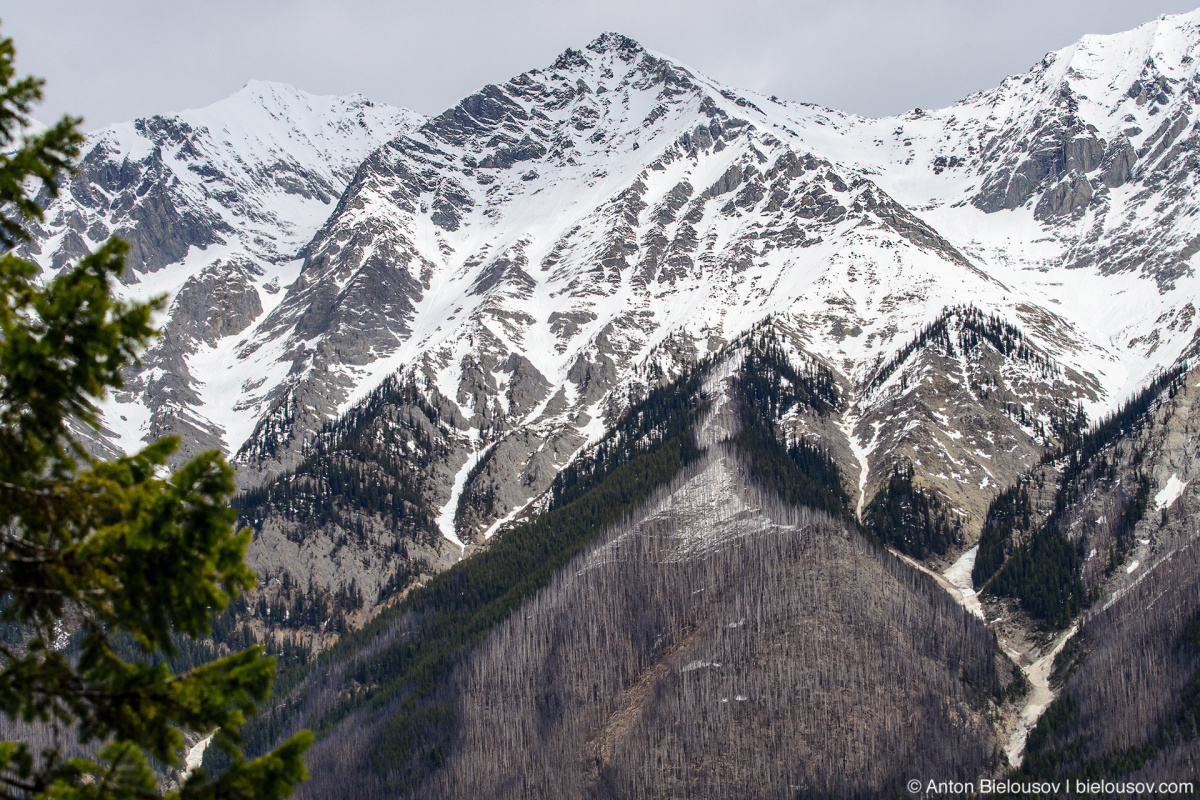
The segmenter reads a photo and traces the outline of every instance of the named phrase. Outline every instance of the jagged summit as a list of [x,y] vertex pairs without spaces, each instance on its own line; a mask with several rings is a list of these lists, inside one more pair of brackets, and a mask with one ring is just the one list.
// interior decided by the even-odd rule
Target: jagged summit
[[1002,101],[1006,93],[1028,93],[1030,85],[1043,93],[1043,102],[1068,105],[1087,124],[1095,125],[1100,136],[1110,138],[1123,134],[1131,122],[1127,116],[1174,104],[1182,88],[1184,97],[1196,94],[1186,86],[1197,74],[1196,58],[1200,50],[1200,13],[1199,9],[1188,13],[1161,17],[1131,30],[1112,34],[1088,35],[1071,45],[1048,54],[1025,75],[1010,77],[997,89],[978,95],[992,102]]
[[562,70],[585,67],[589,64],[588,53],[602,55],[611,53],[616,54],[627,62],[648,51],[639,42],[618,32],[607,31],[600,34],[581,50],[570,47],[563,51],[549,67],[553,70]]
[[631,57],[644,51],[643,47],[633,39],[617,32],[608,31],[602,33],[587,45],[587,49],[597,53],[614,52],[624,56],[626,55]]
[[[429,122],[429,132],[456,145],[463,145],[469,137],[499,131],[476,146],[477,150],[512,138],[512,132],[532,121],[552,125],[569,116],[570,129],[554,136],[537,125],[531,140],[523,144],[525,154],[540,149],[533,139],[556,140],[564,150],[580,132],[603,127],[625,133],[633,120],[601,113],[613,104],[612,97],[619,98],[625,110],[647,103],[652,96],[657,102],[697,93],[693,72],[666,57],[652,54],[626,36],[605,32],[581,50],[568,48],[548,68],[528,70],[502,84],[490,84]],[[497,163],[508,163],[503,155]]]
[[634,39],[618,32],[604,31],[581,49],[569,47],[560,54],[548,69],[555,70],[566,70],[575,68],[586,67],[590,64],[589,55],[614,55],[624,62],[629,62],[649,51]]
[[1130,30],[1112,34],[1086,35],[1073,45],[1050,54],[1049,58],[1067,70],[1074,69],[1078,78],[1098,77],[1100,73],[1106,73],[1113,79],[1112,84],[1119,87],[1128,79],[1136,79],[1147,71],[1161,70],[1169,77],[1180,78],[1196,72],[1187,60],[1200,48],[1200,8],[1192,11],[1174,15],[1164,15]]
[[767,106],[801,145],[850,170],[861,170],[1006,285],[1024,285],[1057,313],[1071,320],[1083,337],[1110,347],[1112,366],[1098,365],[1113,396],[1124,396],[1163,364],[1195,350],[1195,299],[1200,289],[1192,259],[1200,247],[1200,224],[1193,214],[1196,198],[1191,166],[1200,147],[1196,110],[1200,92],[1197,69],[1200,12],[1157,19],[1125,33],[1086,37],[1045,57],[1029,71],[944,109],[920,110],[875,120],[795,103]]

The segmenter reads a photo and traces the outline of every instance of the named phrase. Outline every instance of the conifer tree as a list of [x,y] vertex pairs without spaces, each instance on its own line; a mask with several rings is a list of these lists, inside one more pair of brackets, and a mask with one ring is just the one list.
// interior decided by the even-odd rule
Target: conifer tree
[[[15,77],[13,41],[0,40],[0,250],[0,328],[0,625],[4,625],[0,656],[0,731],[51,730],[54,744],[45,748],[20,740],[0,742],[0,798],[155,798],[164,796],[150,764],[178,765],[184,741],[181,731],[215,732],[214,742],[230,754],[233,764],[217,776],[196,769],[170,798],[283,798],[306,776],[301,757],[312,736],[302,732],[263,757],[247,762],[238,751],[239,725],[268,694],[275,665],[257,646],[176,675],[165,665],[179,638],[209,634],[210,620],[255,579],[243,560],[250,531],[236,532],[228,500],[234,489],[232,470],[217,451],[201,454],[173,473],[166,464],[178,441],[167,437],[129,456],[104,461],[88,454],[72,431],[99,426],[98,402],[121,385],[121,373],[154,335],[150,316],[163,302],[131,303],[116,300],[113,289],[124,268],[125,244],[115,238],[49,279],[10,250],[29,238],[24,226],[43,217],[34,190],[53,194],[81,148],[80,120],[67,117],[39,134],[25,137],[31,108],[41,97],[41,80]],[[125,662],[113,647],[116,635],[132,637],[144,656]]]

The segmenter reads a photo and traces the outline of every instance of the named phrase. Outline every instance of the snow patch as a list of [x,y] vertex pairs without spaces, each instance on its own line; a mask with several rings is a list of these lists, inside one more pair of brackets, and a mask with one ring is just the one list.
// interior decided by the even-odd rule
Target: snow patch
[[978,544],[967,551],[951,566],[942,573],[946,580],[958,590],[960,603],[971,613],[979,618],[984,619],[982,607],[973,586],[972,573],[978,550]]
[[860,471],[858,483],[858,497],[856,507],[856,517],[861,521],[865,497],[866,486],[869,470],[868,457],[877,445],[881,423],[874,423],[874,434],[869,444],[865,448],[860,444],[854,433],[854,427],[857,420],[851,418],[851,410],[855,407],[853,402],[847,404],[847,411],[837,425],[846,436],[850,447],[860,467]]
[[1155,495],[1155,504],[1156,510],[1161,510],[1165,508],[1170,508],[1173,503],[1181,496],[1188,483],[1187,481],[1179,481],[1177,474],[1173,473],[1162,490]]
[[214,733],[199,741],[186,752],[184,763],[184,780],[186,781],[191,774],[202,765],[204,753],[214,737]]
[[[449,500],[442,508],[437,519],[437,525],[444,538],[450,541],[459,547],[461,551],[465,551],[465,545],[457,535],[455,521],[455,516],[460,498],[471,471],[487,453],[489,447],[482,450],[474,449],[455,477]],[[473,444],[477,443],[478,430],[471,430]]]

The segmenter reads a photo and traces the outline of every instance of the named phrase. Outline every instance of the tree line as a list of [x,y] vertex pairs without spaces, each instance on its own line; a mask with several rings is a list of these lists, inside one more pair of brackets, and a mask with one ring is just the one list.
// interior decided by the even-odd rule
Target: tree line
[[849,501],[839,469],[826,448],[818,443],[797,437],[784,445],[778,431],[778,420],[796,406],[806,406],[822,416],[836,410],[837,400],[832,373],[822,365],[815,365],[802,373],[792,365],[781,347],[769,332],[751,338],[745,346],[745,355],[733,381],[733,397],[737,407],[738,427],[734,440],[748,463],[755,479],[779,494],[787,502],[816,509],[851,520]]
[[[955,340],[963,353],[971,353],[985,341],[1003,356],[1035,366],[1047,377],[1060,374],[1061,368],[1029,343],[1020,329],[995,314],[987,314],[970,304],[945,308],[934,320],[922,327],[918,334],[878,368],[864,389],[864,395],[883,385],[894,372],[918,349],[933,346],[952,358],[955,354]],[[955,331],[951,330],[951,322],[956,322]]]

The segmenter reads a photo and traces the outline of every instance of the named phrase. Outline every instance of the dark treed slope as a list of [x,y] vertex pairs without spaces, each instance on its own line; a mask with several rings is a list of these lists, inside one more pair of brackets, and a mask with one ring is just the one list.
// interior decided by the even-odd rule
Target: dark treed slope
[[1194,540],[1144,580],[1134,586],[1113,605],[1090,617],[1064,656],[1055,662],[1066,679],[1062,695],[1050,706],[1029,738],[1026,760],[1017,774],[1022,777],[1061,779],[1181,780],[1194,777],[1200,767],[1200,738],[1196,727],[1200,708],[1200,648],[1195,637],[1200,624],[1200,594],[1196,591],[1200,570],[1200,551]]
[[[336,505],[340,500],[361,513],[377,515],[411,536],[419,529],[432,536],[437,534],[432,515],[420,493],[421,471],[448,454],[430,431],[442,423],[436,389],[426,385],[421,391],[413,381],[391,376],[348,414],[324,428],[299,468],[261,488],[246,492],[239,499],[238,508],[250,523],[260,527],[268,512],[282,513],[290,526],[302,532],[331,523],[354,527]],[[419,421],[401,412],[411,409],[425,418]],[[386,421],[397,431],[387,430]]]
[[1067,675],[1062,695],[1050,706],[1029,738],[1026,759],[1018,775],[1054,779],[1070,778],[1144,780],[1187,780],[1200,773],[1200,737],[1195,729],[1200,706],[1200,648],[1194,637],[1200,615],[1200,549],[1194,541],[1114,603],[1086,620],[1074,648],[1058,663]]
[[[495,633],[455,675],[457,714],[463,721],[445,766],[417,796],[526,797],[812,797],[901,794],[904,778],[917,774],[978,774],[995,764],[998,743],[986,717],[1000,686],[992,639],[981,622],[967,615],[937,586],[827,516],[779,504],[772,495],[740,489],[748,508],[737,517],[717,520],[691,504],[705,497],[742,508],[742,504],[722,492],[720,469],[740,470],[734,453],[711,453],[712,466],[692,472],[646,519],[610,532],[605,543],[564,571],[551,587]],[[716,540],[711,547],[694,550],[704,539]]]
[[[281,702],[249,728],[252,752],[303,724],[319,729],[310,797],[335,797],[352,787],[358,796],[581,796],[773,795],[783,786],[805,786],[812,797],[894,791],[917,766],[930,773],[999,774],[1005,762],[995,720],[1011,715],[1025,682],[996,648],[992,634],[937,586],[879,548],[879,539],[913,554],[934,554],[960,542],[961,532],[935,495],[899,468],[868,507],[860,533],[837,465],[817,441],[784,437],[782,422],[804,412],[826,417],[839,411],[839,393],[830,371],[788,349],[769,325],[742,340],[737,368],[707,366],[655,391],[550,487],[545,515],[497,536],[489,547],[434,579],[308,666],[297,667],[281,679]],[[1038,468],[1080,475],[1088,459],[1141,429],[1107,421],[1085,434],[1077,411],[1073,418],[1055,429],[1070,443]],[[1180,384],[1172,372],[1121,412],[1139,419]],[[998,498],[988,531],[1001,526],[1002,510],[1029,528],[1019,486]],[[698,449],[695,422],[703,407],[711,407],[705,426],[708,453]],[[914,713],[921,717],[921,742],[897,734]],[[830,702],[850,704],[823,727]],[[1146,481],[1128,482],[1146,507]],[[1078,490],[1059,501],[1067,508],[1081,500]],[[810,756],[797,762],[790,754],[799,746]],[[1113,546],[1130,535],[1116,531]]]
[[894,470],[883,488],[865,509],[863,522],[880,540],[904,553],[920,559],[930,555],[944,555],[952,547],[962,543],[961,521],[945,508],[934,493],[915,484],[912,465],[905,465]]
[[[652,392],[621,421],[561,484],[547,513],[496,537],[487,549],[445,571],[323,655],[311,666],[283,675],[278,688],[280,698],[291,698],[263,715],[247,728],[249,750],[264,748],[283,731],[309,725],[325,735],[339,734],[325,749],[345,742],[344,730],[362,723],[367,714],[373,723],[357,731],[358,750],[341,765],[408,785],[442,762],[449,737],[458,722],[442,696],[445,680],[463,653],[536,592],[599,531],[619,520],[698,455],[692,430],[702,403],[698,370]],[[341,773],[333,763],[326,765],[330,775]]]
[[819,415],[828,415],[838,407],[833,375],[828,368],[816,363],[798,371],[791,362],[770,327],[747,337],[744,359],[735,378],[733,395],[737,404],[739,428],[734,440],[748,461],[753,478],[792,504],[821,510],[833,516],[847,515],[849,502],[838,467],[822,444],[798,437],[782,443],[778,420],[797,408],[807,408]]

